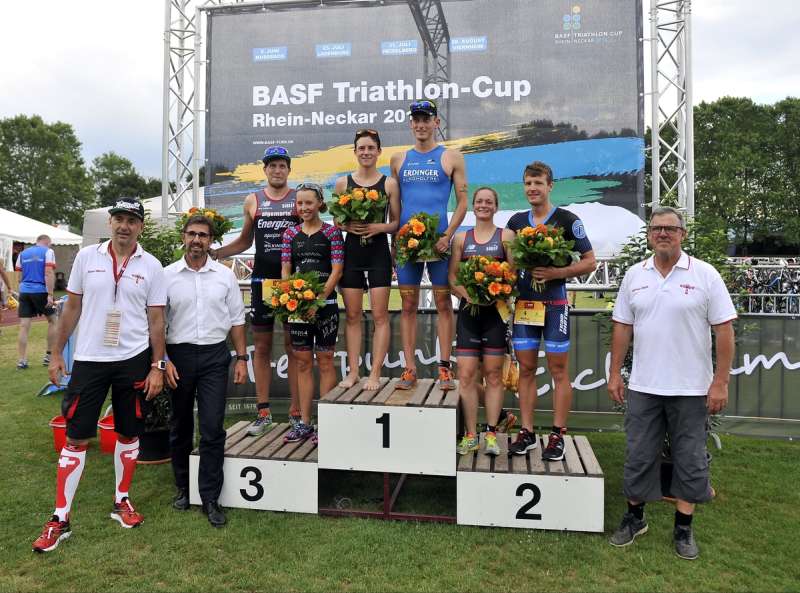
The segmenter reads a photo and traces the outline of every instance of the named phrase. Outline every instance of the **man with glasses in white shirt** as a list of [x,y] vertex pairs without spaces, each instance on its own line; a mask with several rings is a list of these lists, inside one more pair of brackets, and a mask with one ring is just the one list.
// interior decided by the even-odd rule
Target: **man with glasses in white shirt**
[[185,253],[183,258],[165,268],[164,274],[167,287],[166,330],[167,355],[166,381],[172,389],[172,416],[170,440],[173,472],[178,492],[173,503],[174,509],[183,510],[189,509],[189,456],[193,447],[195,398],[197,402],[200,439],[199,450],[200,454],[198,484],[203,510],[212,526],[221,528],[227,521],[218,501],[222,486],[225,436],[224,422],[228,373],[231,355],[225,340],[229,332],[236,352],[234,383],[243,384],[247,375],[247,361],[245,333],[245,309],[238,283],[232,270],[208,258],[208,250],[213,239],[212,223],[201,214],[189,218],[184,225],[182,235]]
[[[692,531],[692,519],[696,504],[712,499],[706,444],[707,416],[721,411],[727,405],[729,376],[734,350],[734,332],[732,322],[737,315],[728,291],[720,275],[714,267],[685,253],[680,246],[687,233],[681,212],[663,206],[653,211],[648,229],[648,239],[654,253],[650,258],[631,267],[624,276],[615,305],[608,390],[612,400],[621,404],[627,398],[620,369],[633,337],[633,365],[628,387],[625,426],[627,446],[623,483],[628,509],[609,543],[618,547],[627,546],[648,529],[644,514],[645,502],[661,500],[660,461],[665,434],[670,438],[673,467],[672,492],[676,499],[673,541],[676,554],[683,559],[696,559],[699,553]],[[712,363],[712,328],[716,338],[716,368]]]

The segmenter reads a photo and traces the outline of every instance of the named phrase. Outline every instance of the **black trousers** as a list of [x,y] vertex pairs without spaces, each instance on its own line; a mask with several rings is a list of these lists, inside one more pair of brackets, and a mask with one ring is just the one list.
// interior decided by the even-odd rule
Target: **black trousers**
[[226,436],[224,425],[226,401],[226,392],[231,355],[225,341],[214,345],[168,344],[167,351],[169,358],[176,368],[180,377],[177,388],[173,390],[170,440],[172,464],[176,486],[180,489],[189,490],[189,456],[193,447],[194,417],[193,412],[195,397],[197,401],[200,438],[199,449],[200,456],[199,469],[199,493],[203,503],[218,499],[223,483],[224,445]]

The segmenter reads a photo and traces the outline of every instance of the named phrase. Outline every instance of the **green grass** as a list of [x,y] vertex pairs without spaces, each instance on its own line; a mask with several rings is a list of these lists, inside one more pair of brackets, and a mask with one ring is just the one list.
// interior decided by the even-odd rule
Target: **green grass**
[[[169,508],[173,492],[170,466],[140,466],[131,493],[147,522],[138,530],[124,530],[107,517],[113,494],[113,461],[92,446],[73,510],[73,536],[50,555],[34,555],[29,547],[53,507],[55,455],[47,421],[59,411],[58,399],[33,396],[46,381],[46,369],[37,366],[25,372],[14,371],[16,328],[4,328],[0,341],[0,380],[4,388],[0,400],[0,517],[0,591],[451,591],[455,590],[626,591],[795,591],[800,581],[798,558],[798,451],[796,443],[725,437],[723,450],[716,452],[712,467],[717,499],[699,510],[695,525],[702,556],[695,563],[676,559],[671,548],[672,507],[664,503],[648,505],[649,533],[624,550],[610,547],[606,535],[466,527],[450,525],[335,518],[229,509],[229,526],[214,531],[197,510],[180,513]],[[624,507],[621,492],[623,436],[614,432],[588,435],[606,474],[606,531],[614,529]],[[455,513],[455,488],[453,479],[412,479],[398,502],[399,510]],[[321,475],[323,500],[345,493],[364,506],[376,505],[379,482],[372,476]],[[39,360],[43,351],[44,324],[36,323],[32,334],[30,360]]]

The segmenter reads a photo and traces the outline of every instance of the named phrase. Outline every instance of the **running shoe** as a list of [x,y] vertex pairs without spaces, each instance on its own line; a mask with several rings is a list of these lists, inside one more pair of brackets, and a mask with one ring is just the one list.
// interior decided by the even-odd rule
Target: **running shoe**
[[28,362],[25,360],[19,360],[16,366],[17,371],[18,370],[24,370],[28,369]]
[[518,455],[525,455],[528,450],[535,449],[537,446],[536,434],[522,427],[517,434],[517,438],[509,447],[509,452]]
[[128,497],[124,497],[120,503],[115,503],[110,517],[120,523],[121,526],[125,528],[134,528],[139,526],[144,521],[144,517],[140,513],[136,512]]
[[562,435],[551,432],[548,439],[548,443],[542,453],[542,459],[546,461],[559,461],[564,459],[564,441]]
[[287,443],[303,441],[313,437],[315,430],[312,425],[306,424],[301,421],[284,436],[284,443]]
[[496,456],[500,455],[501,450],[497,442],[496,434],[491,432],[487,432],[485,438],[485,450],[486,454],[492,456]]
[[45,366],[49,366],[50,360],[50,354],[45,354],[43,357],[42,361],[42,365]]
[[71,530],[69,521],[59,521],[58,517],[54,515],[44,526],[42,533],[32,544],[32,551],[42,553],[52,551],[58,546],[60,542],[69,538],[71,534]]
[[613,534],[609,540],[610,544],[616,547],[624,547],[632,544],[636,537],[645,533],[648,531],[648,525],[645,519],[637,519],[634,514],[630,512],[626,512],[623,517],[619,527]]
[[439,366],[438,379],[439,388],[443,391],[455,390],[456,386],[453,373],[451,368]]
[[695,560],[699,555],[699,549],[695,541],[691,525],[679,525],[674,527],[673,539],[676,553],[680,558],[688,560]]
[[496,428],[498,432],[505,433],[509,434],[512,430],[516,423],[517,417],[513,413],[509,411],[505,411],[506,413],[504,417],[499,421]]
[[477,451],[479,448],[479,437],[472,433],[467,433],[461,440],[457,447],[457,451],[459,455],[465,455],[471,452]]
[[408,390],[412,389],[416,386],[417,382],[417,378],[416,371],[408,368],[405,368],[399,380],[396,385],[396,389],[404,390]]
[[273,421],[271,413],[266,414],[259,414],[247,429],[247,435],[252,436],[259,436],[264,434],[273,426]]
[[299,412],[295,413],[290,412],[288,420],[291,427],[294,428],[298,424],[302,422],[302,417],[300,413]]

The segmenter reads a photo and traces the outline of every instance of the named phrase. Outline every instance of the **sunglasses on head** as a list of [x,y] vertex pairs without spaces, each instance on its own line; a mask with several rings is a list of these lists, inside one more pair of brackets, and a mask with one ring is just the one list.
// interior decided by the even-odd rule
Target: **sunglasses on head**
[[265,158],[271,156],[288,156],[288,153],[286,149],[280,146],[274,146],[265,150],[264,155]]
[[411,104],[409,109],[411,112],[418,111],[437,111],[437,107],[434,101],[428,100],[419,100],[421,101],[416,101]]
[[324,200],[323,193],[323,189],[321,185],[314,183],[305,182],[298,185],[295,189],[295,191],[307,190],[315,192],[320,200]]

